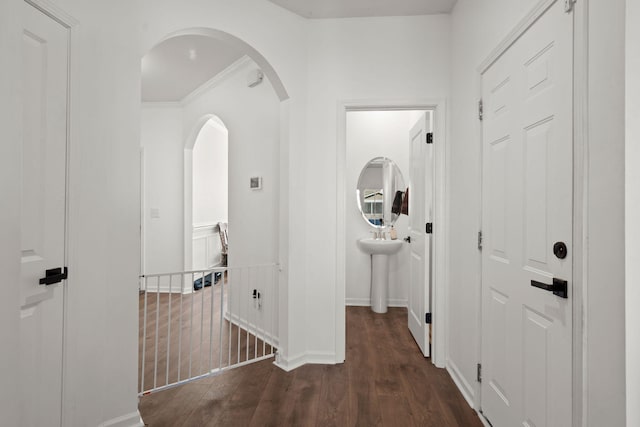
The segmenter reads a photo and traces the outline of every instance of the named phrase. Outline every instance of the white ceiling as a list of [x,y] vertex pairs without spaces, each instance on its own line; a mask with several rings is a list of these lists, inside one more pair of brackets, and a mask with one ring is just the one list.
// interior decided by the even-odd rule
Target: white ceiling
[[228,67],[243,56],[242,52],[231,47],[226,43],[206,36],[186,35],[168,39],[155,46],[142,60],[142,102],[173,102],[180,101],[196,89]]
[[268,0],[305,18],[336,18],[359,17],[390,16],[405,16],[450,13],[457,0]]
[[[242,57],[244,53],[231,47],[227,43],[209,37],[194,35],[184,35],[168,39],[155,46],[142,60],[142,102],[178,102]],[[424,15],[428,14],[449,13],[457,0],[268,0],[306,18],[329,18]]]

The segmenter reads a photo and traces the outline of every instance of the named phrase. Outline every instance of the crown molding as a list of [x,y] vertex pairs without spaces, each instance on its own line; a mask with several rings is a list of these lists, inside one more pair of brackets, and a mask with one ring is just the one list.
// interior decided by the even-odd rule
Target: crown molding
[[194,101],[206,93],[220,84],[228,78],[233,75],[246,65],[254,61],[249,56],[245,55],[217,74],[208,81],[204,83],[182,99],[179,103],[184,106]]

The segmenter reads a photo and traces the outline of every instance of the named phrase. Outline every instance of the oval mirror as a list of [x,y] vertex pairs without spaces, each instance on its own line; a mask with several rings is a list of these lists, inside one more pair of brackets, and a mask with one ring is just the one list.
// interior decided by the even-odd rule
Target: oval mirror
[[366,164],[360,174],[357,186],[357,194],[358,206],[363,217],[368,224],[376,228],[390,227],[395,223],[400,214],[402,202],[404,197],[405,187],[401,171],[393,161],[384,157],[376,157]]

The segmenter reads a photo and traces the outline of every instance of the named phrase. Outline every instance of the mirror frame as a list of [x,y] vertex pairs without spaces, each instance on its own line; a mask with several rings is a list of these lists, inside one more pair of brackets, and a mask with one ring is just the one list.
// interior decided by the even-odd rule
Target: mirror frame
[[[386,157],[375,157],[365,164],[360,173],[356,187],[356,196],[358,208],[362,217],[368,225],[376,229],[383,229],[394,226],[400,214],[399,212],[395,213],[391,210],[392,205],[397,193],[400,192],[404,193],[406,189],[402,172],[396,163],[392,160]],[[361,185],[365,172],[374,164],[380,164],[383,169],[385,164],[392,168],[392,173],[394,174],[395,184],[391,183],[385,183],[382,177],[381,188],[364,188],[367,186]],[[362,193],[368,190],[376,190],[382,197],[382,224],[376,224],[371,222],[371,218],[368,218],[363,205],[365,195]],[[385,195],[384,190],[389,186],[390,195]]]

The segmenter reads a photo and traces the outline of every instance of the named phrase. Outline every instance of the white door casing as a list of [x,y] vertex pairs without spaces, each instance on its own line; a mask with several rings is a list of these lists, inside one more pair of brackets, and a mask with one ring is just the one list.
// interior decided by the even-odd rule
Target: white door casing
[[[572,425],[572,210],[573,167],[572,154],[572,16],[564,11],[563,2],[557,1],[483,73],[484,120],[483,125],[483,181],[482,226],[484,237],[482,257],[482,362],[481,410],[494,427],[523,426],[568,426]],[[534,286],[534,283],[551,285],[554,278],[568,281],[568,299]],[[555,242],[564,242],[568,249],[563,260],[554,254]]]
[[434,160],[433,151],[433,144],[427,144],[427,134],[430,130],[429,113],[424,113],[410,131],[409,139],[410,147],[409,205],[410,269],[408,300],[408,326],[413,336],[425,357],[430,357],[429,326],[426,322],[425,316],[430,310],[431,273],[432,269],[431,257],[432,234],[426,234],[425,229],[427,222],[432,222],[433,216]]
[[66,192],[68,104],[68,51],[69,29],[29,4],[23,2],[22,85],[23,123],[21,190],[22,194],[21,238],[21,283],[20,287],[21,315],[20,325],[21,417],[22,425],[37,426],[61,425],[63,320],[63,282],[47,285],[38,283],[45,275],[45,270],[64,267],[66,259]]

